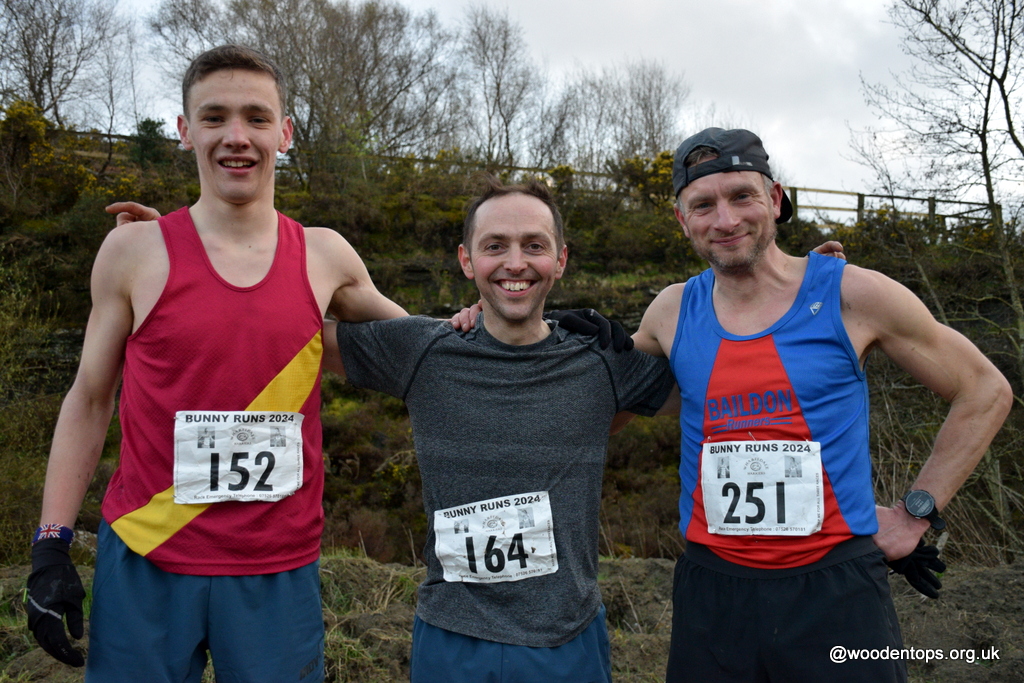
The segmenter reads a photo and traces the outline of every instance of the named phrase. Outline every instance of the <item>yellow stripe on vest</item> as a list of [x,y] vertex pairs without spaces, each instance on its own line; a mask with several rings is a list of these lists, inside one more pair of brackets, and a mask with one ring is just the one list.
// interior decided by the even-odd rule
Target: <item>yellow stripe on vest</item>
[[[173,503],[173,486],[154,495],[146,505],[122,516],[110,525],[126,545],[136,553],[145,556],[165,542],[211,505],[207,504],[182,505]],[[314,388],[320,367],[322,354],[322,331],[317,333],[245,409],[251,411],[278,411],[299,412]]]
[[299,412],[313,390],[320,367],[322,354],[322,331],[318,331],[310,341],[266,387],[249,405],[245,410],[254,411],[278,411]]
[[207,508],[210,504],[190,505],[180,505],[173,502],[173,486],[154,495],[146,505],[122,516],[111,524],[114,531],[129,548],[138,554],[145,556],[167,540]]

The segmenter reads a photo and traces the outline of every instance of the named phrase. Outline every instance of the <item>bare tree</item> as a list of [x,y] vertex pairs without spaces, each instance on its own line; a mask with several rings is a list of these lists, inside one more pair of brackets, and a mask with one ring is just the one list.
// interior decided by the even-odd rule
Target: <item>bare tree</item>
[[[915,61],[908,72],[894,76],[893,85],[864,84],[868,101],[894,126],[889,130],[869,130],[855,141],[855,149],[876,172],[887,193],[921,192],[960,200],[971,194],[983,193],[989,209],[988,224],[962,223],[965,239],[953,239],[949,245],[960,257],[994,264],[1003,277],[960,287],[950,304],[941,305],[922,265],[924,245],[912,245],[905,232],[899,233],[939,315],[955,323],[983,326],[999,336],[1004,347],[995,349],[992,355],[1012,358],[1018,404],[1024,404],[1024,310],[1019,283],[1021,239],[1019,218],[1024,197],[1020,178],[1024,177],[1024,137],[1019,118],[1024,110],[1024,3],[1019,0],[894,0],[889,13],[896,25],[903,29],[903,48]],[[991,519],[1004,533],[1006,547],[1019,552],[1024,540],[1009,527],[1013,514],[1024,510],[1024,499],[1010,484],[1015,452],[992,450],[985,455],[978,475],[987,486],[991,504],[978,505],[991,510]],[[970,237],[982,233],[984,241]]]
[[[202,50],[232,40],[263,51],[281,67],[287,87],[285,107],[294,120],[296,132],[292,158],[304,176],[332,167],[338,156],[369,152],[377,154],[430,154],[451,141],[460,122],[455,112],[459,103],[454,95],[453,36],[443,29],[433,12],[417,15],[397,3],[380,0],[359,3],[325,0],[232,0],[223,6],[212,0],[189,0],[185,4],[166,0],[151,23],[179,77],[186,64]],[[202,22],[203,16],[214,17],[213,25]]]
[[0,38],[2,42],[0,53],[0,92],[8,103],[16,98],[31,102],[45,115],[62,125],[68,123],[68,109],[95,95],[93,76],[99,67],[98,61],[123,25],[117,20],[115,3],[102,0],[0,0]]
[[148,27],[157,39],[153,52],[157,65],[171,82],[178,82],[191,60],[204,51],[220,44],[234,42],[235,37],[225,19],[225,10],[220,0],[162,0],[156,11],[148,20]]
[[534,153],[538,164],[545,165],[564,163],[581,170],[603,171],[608,163],[635,157],[655,158],[659,153],[674,146],[678,137],[678,123],[689,89],[682,77],[670,74],[661,64],[648,61],[639,61],[595,71],[579,67],[568,76],[560,92],[544,108]]
[[535,106],[540,78],[528,55],[522,28],[511,21],[507,13],[499,13],[482,6],[471,6],[467,11],[463,26],[462,53],[466,62],[463,83],[468,105],[469,123],[477,151],[485,162],[514,165],[519,161],[532,117],[528,114]]
[[1013,190],[1006,181],[1017,181],[1024,170],[1024,137],[1018,118],[1024,106],[1024,4],[1017,0],[895,0],[889,12],[895,24],[904,30],[903,47],[916,61],[907,73],[894,75],[893,85],[863,84],[868,102],[896,125],[895,131],[868,130],[877,145],[866,139],[858,145],[878,160],[909,158],[920,163],[892,173],[892,180],[905,189],[916,189],[957,197],[979,187],[993,204],[997,195]]
[[652,158],[660,152],[675,146],[681,107],[689,95],[689,88],[680,76],[673,76],[659,63],[647,61],[629,62],[625,67],[620,81],[623,94],[623,114],[617,136],[617,151],[619,156],[641,156]]
[[[451,35],[443,29],[432,11],[418,16],[396,3],[375,1],[358,4],[320,0],[290,0],[284,4],[267,0],[235,0],[229,7],[247,42],[262,49],[283,67],[292,94],[290,104],[309,136],[346,137],[359,140],[362,147],[377,153],[392,154],[429,149],[438,137],[445,137],[455,124],[455,117],[446,115],[450,110],[454,73],[449,63],[453,45]],[[297,24],[282,32],[281,25]]]
[[613,155],[614,131],[617,125],[616,119],[620,114],[620,90],[618,82],[608,70],[597,72],[577,66],[566,78],[560,90],[543,109],[534,140],[534,163],[541,166],[567,165],[575,169],[596,172],[602,170],[605,162]]
[[81,105],[83,123],[106,134],[106,159],[96,175],[105,174],[113,158],[115,132],[135,130],[140,118],[140,93],[137,80],[139,64],[136,48],[137,34],[134,19],[118,17],[113,24],[115,28],[106,47],[96,58],[88,79],[88,88],[91,95]]
[[[890,12],[894,22],[904,30],[903,47],[916,61],[908,73],[894,76],[894,85],[864,84],[868,101],[896,126],[894,132],[869,131],[856,142],[862,156],[878,173],[889,191],[925,191],[932,195],[960,198],[973,190],[982,190],[990,208],[991,224],[998,244],[991,256],[1000,260],[1007,287],[1007,296],[1017,324],[1007,332],[1014,347],[1017,367],[1024,378],[1024,308],[1009,244],[1011,223],[1003,219],[1004,208],[1018,213],[1024,198],[1020,183],[1024,172],[1024,135],[1018,119],[1024,109],[1024,3],[1019,0],[895,0]],[[900,171],[891,170],[891,160],[918,160],[921,166],[907,165]]]

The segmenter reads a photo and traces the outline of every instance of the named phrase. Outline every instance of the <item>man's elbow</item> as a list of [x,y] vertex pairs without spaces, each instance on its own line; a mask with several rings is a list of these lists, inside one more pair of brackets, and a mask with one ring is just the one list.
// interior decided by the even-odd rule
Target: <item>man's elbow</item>
[[975,397],[976,410],[987,418],[987,422],[994,425],[994,431],[998,430],[1009,414],[1015,399],[1010,383],[1002,373],[993,365],[989,364],[986,372],[973,386],[971,394]]
[[71,387],[62,401],[59,420],[80,425],[99,424],[105,422],[109,423],[115,407],[115,390],[105,391],[89,384],[79,378]]
[[674,416],[679,416],[681,409],[681,394],[678,385],[674,385],[665,402],[655,415],[660,416],[669,415]]
[[1009,382],[1003,374],[996,370],[995,372],[997,376],[995,379],[996,386],[995,390],[994,411],[998,418],[1000,425],[1003,423],[1011,410],[1015,399],[1012,388]]
[[346,377],[345,370],[340,354],[328,355],[325,354],[322,367],[325,372],[330,372],[344,379]]

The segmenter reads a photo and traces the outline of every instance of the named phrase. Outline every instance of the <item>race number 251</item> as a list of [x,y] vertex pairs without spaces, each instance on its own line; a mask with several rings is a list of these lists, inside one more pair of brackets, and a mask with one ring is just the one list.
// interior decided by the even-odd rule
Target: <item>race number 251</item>
[[709,533],[728,535],[756,535],[807,536],[821,529],[824,515],[823,475],[820,443],[811,441],[751,440],[747,441],[712,442],[703,444],[701,459],[701,484],[705,515]]

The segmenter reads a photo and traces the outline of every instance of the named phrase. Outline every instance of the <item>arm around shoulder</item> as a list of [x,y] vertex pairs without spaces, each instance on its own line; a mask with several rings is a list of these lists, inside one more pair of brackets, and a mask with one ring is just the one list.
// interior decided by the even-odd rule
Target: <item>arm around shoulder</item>
[[408,315],[403,309],[380,293],[372,281],[363,261],[348,242],[338,232],[325,228],[306,228],[306,234],[309,245],[307,252],[310,257],[309,270],[314,291],[323,291],[329,295],[327,309],[342,322],[362,322],[400,317]]
[[677,283],[669,286],[660,292],[644,313],[639,329],[633,336],[635,348],[654,356],[670,357],[684,289],[684,283]]

